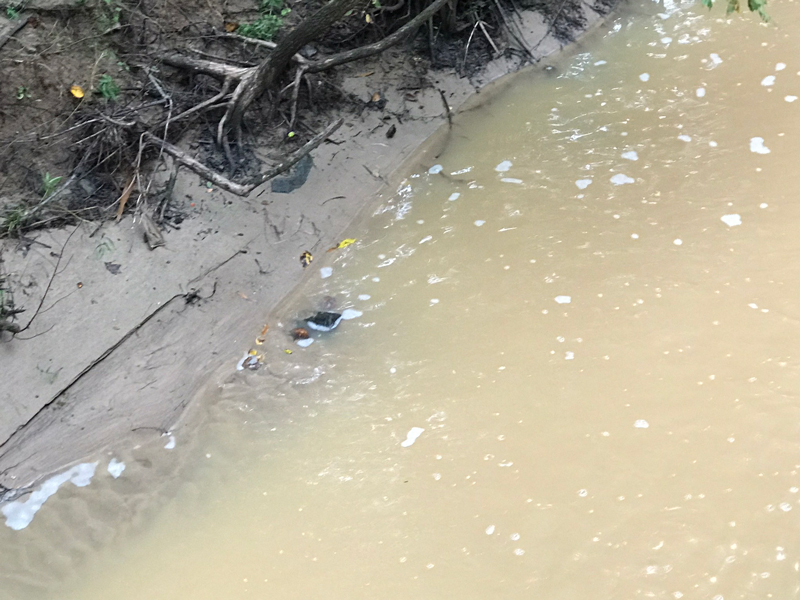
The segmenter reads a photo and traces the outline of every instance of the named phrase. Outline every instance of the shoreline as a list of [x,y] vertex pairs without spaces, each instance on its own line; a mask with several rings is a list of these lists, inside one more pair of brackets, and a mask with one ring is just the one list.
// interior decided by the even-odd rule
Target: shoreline
[[[353,64],[344,69],[343,89],[357,97],[367,97],[376,89],[384,90],[388,111],[411,113],[401,121],[368,109],[359,116],[340,111],[347,121],[332,137],[335,143],[321,145],[313,154],[314,165],[306,183],[289,195],[260,190],[244,200],[206,185],[194,174],[181,170],[174,195],[186,206],[189,218],[166,236],[166,246],[150,252],[142,241],[140,225],[128,217],[118,222],[79,228],[62,250],[73,229],[44,231],[23,253],[13,251],[17,240],[4,240],[6,270],[20,273],[30,285],[17,296],[31,315],[51,277],[59,254],[64,257],[29,339],[0,344],[0,355],[6,375],[0,401],[0,501],[18,497],[45,477],[108,448],[143,443],[191,426],[199,397],[231,376],[242,353],[311,270],[317,271],[325,253],[380,194],[392,194],[396,183],[414,165],[426,163],[446,144],[451,131],[438,90],[444,91],[454,116],[485,104],[529,63],[513,56],[494,59],[470,80],[452,72],[428,71],[423,75],[436,83],[419,87],[413,97],[398,91],[408,78],[419,77],[403,48],[394,48],[370,61]],[[521,24],[526,42],[536,48],[536,66],[543,58],[578,50],[582,39],[619,11],[617,6],[606,17],[585,8],[587,25],[574,42],[562,48],[538,13],[525,10]],[[299,257],[305,250],[320,258],[307,270],[300,267]],[[385,132],[394,124],[397,134],[389,140]]]

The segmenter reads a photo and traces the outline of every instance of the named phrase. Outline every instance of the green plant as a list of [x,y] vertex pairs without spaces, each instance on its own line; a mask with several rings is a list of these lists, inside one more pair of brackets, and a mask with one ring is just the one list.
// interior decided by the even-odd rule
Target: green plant
[[120,91],[119,87],[111,76],[107,74],[103,74],[98,81],[98,90],[103,98],[107,100],[115,100],[119,95]]
[[22,100],[26,98],[30,98],[31,96],[28,90],[25,86],[18,86],[16,90],[15,96],[17,100]]
[[122,9],[117,0],[103,0],[103,1],[99,8],[99,13],[97,17],[97,28],[104,33],[119,28]]
[[62,176],[51,176],[48,171],[42,178],[43,198],[47,198],[54,192],[56,188],[63,178]]
[[291,9],[283,6],[283,0],[261,0],[259,9],[261,14],[255,22],[240,25],[237,32],[242,36],[265,40],[271,40],[283,25],[283,18],[287,16],[291,11]]
[[19,18],[19,9],[12,6],[7,6],[6,9],[6,14],[7,18],[11,20],[15,20]]
[[[763,21],[768,22],[770,19],[766,11],[767,0],[747,0],[747,7],[751,12],[755,12],[761,17]],[[727,14],[741,11],[741,0],[726,0],[727,4]],[[713,8],[714,0],[702,0],[702,4],[710,9]]]
[[19,232],[27,216],[27,208],[22,204],[15,204],[5,208],[0,216],[0,236],[12,236]]

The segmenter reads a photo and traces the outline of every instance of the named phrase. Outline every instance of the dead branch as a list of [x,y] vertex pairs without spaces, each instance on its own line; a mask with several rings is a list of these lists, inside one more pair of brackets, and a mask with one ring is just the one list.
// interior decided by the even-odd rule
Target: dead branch
[[[249,43],[271,49],[275,49],[277,45],[275,42],[242,36],[234,33],[230,33],[217,31],[214,33],[219,37],[236,40],[245,43]],[[310,61],[298,53],[293,55],[292,60],[300,64],[308,64]]]
[[12,37],[27,24],[31,15],[27,13],[17,16],[17,22],[11,24],[6,31],[0,33],[0,48],[2,48],[6,43]]
[[402,27],[390,35],[377,42],[348,51],[336,54],[320,61],[309,63],[308,73],[318,73],[343,64],[378,54],[400,42],[416,30],[446,4],[448,0],[435,0],[414,18]]
[[171,155],[178,162],[223,189],[239,196],[245,197],[265,182],[288,170],[318,146],[344,123],[342,118],[335,121],[324,130],[309,141],[286,159],[259,176],[245,184],[236,183],[193,158],[187,155],[184,151],[169,143],[149,133],[143,135],[152,143],[162,148],[164,152]]
[[236,80],[241,79],[255,69],[253,68],[237,67],[218,62],[201,59],[197,59],[184,56],[177,54],[161,54],[158,57],[162,62],[171,66],[216,77],[222,79],[230,78]]
[[39,303],[33,315],[26,325],[12,334],[16,335],[29,329],[40,312],[55,278],[59,273],[59,267],[66,248],[73,235],[76,233],[80,226],[80,224],[74,228],[65,241],[58,256],[53,272],[43,293]]

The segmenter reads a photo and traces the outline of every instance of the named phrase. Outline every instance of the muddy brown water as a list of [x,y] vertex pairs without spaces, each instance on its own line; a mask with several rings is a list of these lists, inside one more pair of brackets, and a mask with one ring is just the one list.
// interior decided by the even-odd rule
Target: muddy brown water
[[[366,598],[789,598],[800,592],[800,359],[800,202],[800,100],[800,2],[771,4],[772,25],[671,3],[635,5],[585,42],[581,50],[552,62],[555,70],[524,73],[486,105],[459,117],[451,142],[437,159],[411,171],[395,195],[381,198],[350,234],[359,241],[335,253],[318,252],[313,275],[281,310],[265,347],[267,368],[237,374],[210,396],[204,426],[191,435],[115,455],[126,467],[116,480],[108,471],[109,455],[70,473],[34,515],[30,504],[16,504],[0,533],[0,598],[127,599]],[[352,317],[305,349],[292,345],[282,333],[331,294]]]

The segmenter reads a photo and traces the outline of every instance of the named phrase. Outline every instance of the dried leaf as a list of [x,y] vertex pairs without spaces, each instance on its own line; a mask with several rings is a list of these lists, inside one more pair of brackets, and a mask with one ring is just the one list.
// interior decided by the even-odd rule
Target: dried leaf
[[310,265],[313,259],[313,257],[311,253],[307,251],[305,251],[300,255],[300,260],[301,264],[304,268]]
[[126,204],[129,199],[133,189],[135,181],[135,175],[133,175],[123,191],[122,194],[118,200],[118,209],[116,215],[116,222],[119,222],[121,218]]
[[267,332],[269,328],[269,324],[265,324],[260,334],[261,337],[263,337]]
[[233,33],[234,32],[238,29],[239,25],[238,23],[229,21],[224,23],[224,30],[229,33]]
[[372,75],[376,72],[372,71],[368,71],[370,72],[366,72],[355,75],[355,77],[367,77]]
[[70,93],[76,98],[80,99],[84,97],[85,93],[81,86],[75,85],[74,85],[70,87]]
[[370,14],[367,13],[365,16],[366,23],[372,23],[372,19]]
[[329,253],[336,250],[345,248],[350,245],[356,242],[356,238],[349,238],[343,240],[333,247],[328,250]]

